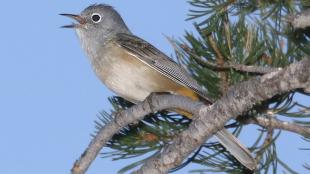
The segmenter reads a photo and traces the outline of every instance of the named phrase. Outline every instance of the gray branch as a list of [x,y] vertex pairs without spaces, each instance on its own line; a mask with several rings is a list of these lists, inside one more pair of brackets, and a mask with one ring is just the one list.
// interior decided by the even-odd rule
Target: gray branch
[[283,69],[281,68],[270,67],[264,66],[266,67],[260,66],[246,65],[230,63],[223,63],[225,64],[220,66],[216,64],[209,61],[204,60],[202,57],[192,55],[193,57],[197,62],[203,66],[211,67],[212,68],[222,70],[230,69],[234,69],[238,71],[245,72],[261,74],[264,74],[273,72]]
[[71,174],[84,174],[87,170],[98,154],[102,148],[111,139],[114,134],[118,133],[121,129],[129,124],[137,121],[143,119],[145,115],[170,108],[175,108],[184,109],[192,113],[198,110],[203,103],[198,102],[194,102],[190,99],[186,97],[171,95],[151,95],[143,102],[139,103],[128,109],[116,114],[113,120],[109,124],[105,125],[89,144],[88,147],[81,156],[74,164],[73,168],[71,170]]
[[279,129],[288,131],[305,136],[306,137],[310,137],[310,127],[308,126],[304,126],[299,124],[283,121],[279,120],[275,118],[271,117],[257,116],[259,117],[252,118],[245,121],[246,124],[256,124],[261,126],[265,128]]
[[226,66],[229,68],[232,68],[239,71],[246,72],[255,73],[264,74],[280,70],[283,68],[266,67],[258,66],[250,66],[239,64],[230,64]]
[[[237,64],[230,62],[229,63],[225,62],[223,65],[219,65],[206,60],[201,56],[197,56],[199,55],[193,53],[189,47],[185,45],[180,45],[181,48],[187,53],[193,57],[196,62],[202,66],[207,67],[209,67],[213,69],[222,70],[232,69],[243,72],[255,73],[259,74],[263,74],[270,73],[276,71],[281,70],[281,68],[270,67],[264,66],[259,66],[247,65]],[[167,39],[171,44],[176,51],[177,49],[177,54],[178,52],[178,44],[172,39],[166,36]]]
[[294,28],[298,28],[305,29],[305,28],[310,26],[310,9],[306,9],[308,10],[305,10],[299,14],[298,14],[294,16],[289,17],[288,21],[289,20],[290,21]]
[[310,58],[307,58],[297,63],[292,64],[288,67],[279,71],[270,73],[263,76],[254,78],[230,88],[226,95],[212,105],[210,106],[201,106],[197,111],[192,122],[187,130],[183,131],[180,135],[175,138],[172,144],[165,148],[161,154],[154,158],[149,159],[136,173],[139,174],[150,174],[148,173],[156,174],[167,173],[172,168],[177,166],[192,152],[201,145],[213,134],[222,129],[225,123],[231,119],[235,118],[250,109],[256,103],[270,98],[275,95],[299,88],[308,88],[310,84]]

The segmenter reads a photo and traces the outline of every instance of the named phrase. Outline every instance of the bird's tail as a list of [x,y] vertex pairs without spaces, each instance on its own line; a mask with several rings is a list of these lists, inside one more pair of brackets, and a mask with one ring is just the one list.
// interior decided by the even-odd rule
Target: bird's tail
[[247,148],[242,145],[237,138],[228,131],[225,129],[221,129],[223,130],[218,131],[215,135],[221,144],[242,164],[246,167],[251,170],[254,170],[256,167],[256,162]]
[[[216,133],[215,135],[219,141],[226,149],[229,152],[243,165],[250,170],[254,170],[256,167],[256,162],[247,148],[241,143],[239,141],[237,138],[224,128]],[[183,111],[179,109],[174,109],[173,112],[176,112],[187,117],[191,119],[193,115],[185,111]]]

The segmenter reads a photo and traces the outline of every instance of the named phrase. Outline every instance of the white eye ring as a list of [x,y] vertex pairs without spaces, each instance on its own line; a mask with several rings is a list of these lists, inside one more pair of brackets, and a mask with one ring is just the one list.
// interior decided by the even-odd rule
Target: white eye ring
[[101,22],[102,18],[100,14],[98,13],[94,13],[91,15],[91,19],[94,23],[98,23]]

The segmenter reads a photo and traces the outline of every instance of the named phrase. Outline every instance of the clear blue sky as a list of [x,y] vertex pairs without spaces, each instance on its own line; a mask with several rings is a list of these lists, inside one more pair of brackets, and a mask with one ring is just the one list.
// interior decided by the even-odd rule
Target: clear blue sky
[[[78,13],[87,6],[98,1],[49,1],[29,0],[27,1],[2,1],[0,9],[0,81],[0,158],[1,174],[18,174],[22,173],[37,174],[67,174],[75,160],[90,142],[90,135],[94,130],[94,122],[97,112],[111,109],[106,97],[113,95],[96,79],[73,31],[61,29],[58,27],[71,21],[57,14],[62,13]],[[107,0],[103,2],[113,5],[120,12],[130,29],[136,34],[155,45],[169,55],[172,53],[172,49],[162,34],[170,36],[181,37],[185,29],[192,30],[191,22],[184,22],[189,6],[185,1],[173,0],[140,1],[136,0]],[[309,147],[309,145],[301,141],[299,137],[292,134],[286,134],[287,136],[280,139],[279,144],[280,155],[295,168],[301,172],[306,171],[300,166],[305,162],[309,162],[309,152],[295,150],[299,147]],[[115,173],[120,168],[126,165],[129,161],[118,161],[112,162],[108,159],[97,159],[90,169],[89,174]],[[248,136],[245,132],[242,136],[243,141],[247,143]],[[194,168],[189,166],[179,174]]]

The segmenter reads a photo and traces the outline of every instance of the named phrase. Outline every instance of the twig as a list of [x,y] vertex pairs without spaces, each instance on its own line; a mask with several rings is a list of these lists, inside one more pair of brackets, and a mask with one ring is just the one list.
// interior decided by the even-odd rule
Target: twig
[[253,73],[261,74],[265,74],[277,71],[283,69],[281,68],[267,67],[253,66],[249,66],[240,64],[228,63],[224,63],[224,64],[220,66],[216,64],[209,61],[206,61],[204,58],[197,55],[193,53],[192,52],[189,47],[188,47],[185,45],[180,45],[181,48],[187,53],[194,58],[195,61],[202,66],[209,67],[213,69],[221,70],[234,69],[238,71]]
[[229,67],[235,69],[239,71],[246,72],[255,73],[264,74],[273,72],[283,69],[281,68],[266,67],[252,66],[248,66],[240,64],[231,64],[226,67]]
[[220,66],[217,65],[211,62],[203,60],[201,57],[194,57],[195,59],[201,63],[202,63],[206,66],[210,67],[210,66],[216,69],[224,70],[229,69],[234,69],[238,71],[245,72],[261,74],[265,74],[277,71],[283,69],[281,68],[266,67],[254,66],[249,66],[240,64],[236,64],[230,63],[229,64],[225,63],[224,65]]
[[309,137],[310,135],[310,127],[300,125],[300,124],[293,123],[279,120],[275,118],[269,117],[268,118],[261,116],[257,116],[259,117],[256,117],[246,120],[245,123],[250,124],[256,124],[261,126],[265,128],[279,129],[288,131],[293,132],[297,134],[304,135],[302,136]]
[[[214,40],[211,34],[208,34],[207,37],[210,44],[210,45],[214,51],[216,55],[216,62],[218,67],[223,67],[223,66],[225,63],[225,59],[217,45],[217,44]],[[222,94],[225,94],[227,90],[229,85],[228,78],[228,74],[225,72],[219,72],[219,74],[221,81],[221,85],[222,91],[221,89]]]
[[72,174],[84,174],[87,170],[102,148],[112,137],[115,134],[119,132],[119,130],[129,124],[136,121],[143,119],[145,115],[158,111],[163,110],[170,108],[181,108],[194,114],[198,107],[203,104],[198,102],[194,102],[186,97],[171,95],[150,95],[145,101],[138,104],[128,109],[116,114],[114,119],[108,124],[103,127],[90,143],[88,147],[81,156],[74,164],[73,168],[71,170]]
[[163,150],[163,152],[157,156],[146,161],[146,163],[142,166],[140,170],[136,171],[137,174],[158,174],[167,173],[172,168],[177,166],[192,152],[209,138],[214,133],[223,128],[224,124],[231,119],[235,118],[251,108],[256,103],[270,98],[278,94],[299,88],[305,88],[310,85],[310,59],[307,58],[297,63],[291,64],[288,68],[259,77],[253,78],[245,82],[243,82],[230,89],[222,98],[210,106],[202,106],[198,111],[188,129],[182,132],[179,136],[174,139],[173,143]]
[[273,137],[274,129],[270,128],[267,128],[268,131],[264,141],[263,144],[262,144],[260,149],[256,152],[256,156],[255,159],[257,163],[261,160],[263,154],[267,147],[270,146],[270,145],[272,142]]
[[[190,48],[186,45],[182,44],[179,44],[180,48],[181,48],[188,54],[193,57],[195,61],[202,66],[207,67],[218,70],[225,70],[234,69],[238,71],[252,73],[261,74],[265,74],[280,70],[283,68],[266,67],[254,66],[250,66],[239,64],[229,63],[225,62],[224,64],[220,65],[207,61],[202,57],[199,56],[192,52]],[[167,37],[166,37],[171,44],[174,48],[176,50],[178,50],[177,44],[171,39]]]
[[270,73],[276,71],[283,69],[281,68],[265,67],[254,66],[250,66],[239,64],[230,64],[226,66],[228,67],[226,68],[231,68],[239,71],[246,72],[262,74]]

